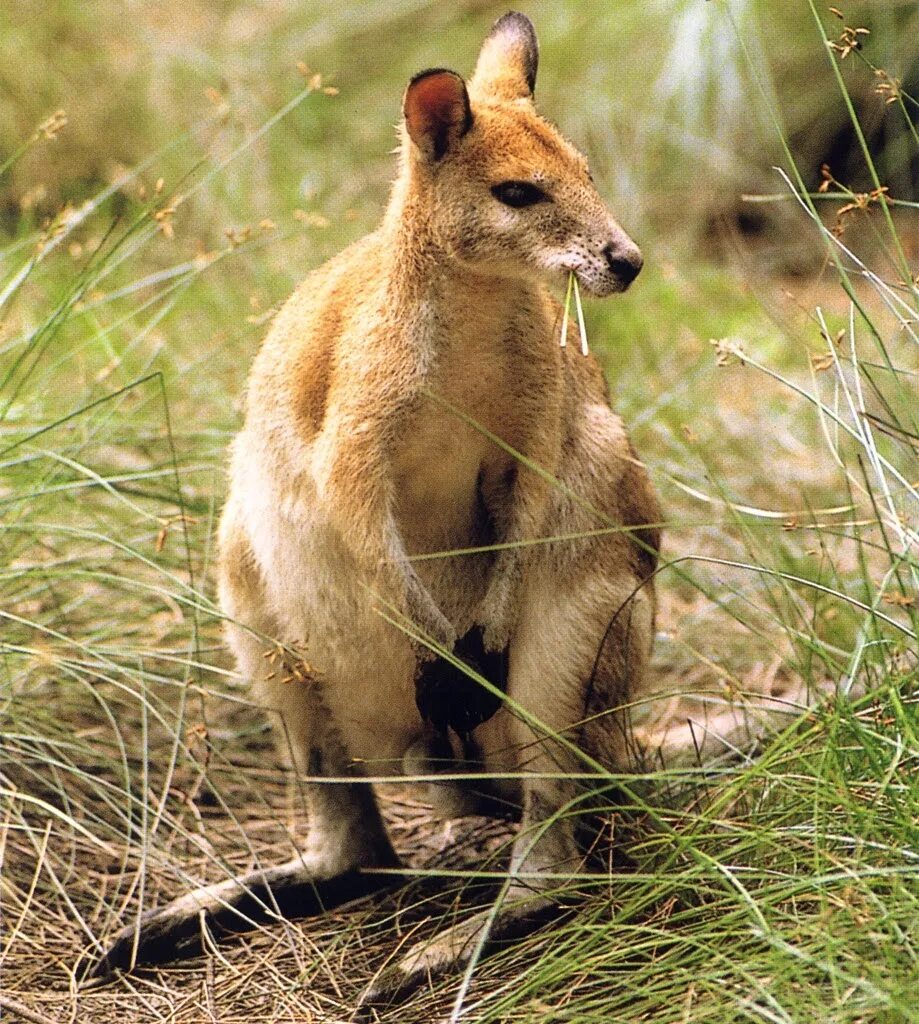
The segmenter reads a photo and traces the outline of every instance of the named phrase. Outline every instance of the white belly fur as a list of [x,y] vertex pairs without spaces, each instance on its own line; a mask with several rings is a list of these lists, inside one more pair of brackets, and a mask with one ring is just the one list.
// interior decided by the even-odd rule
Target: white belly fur
[[[379,762],[381,772],[394,771],[396,762],[423,730],[414,694],[414,659],[407,638],[379,614],[387,608],[375,594],[374,580],[365,578],[325,517],[311,475],[269,472],[252,450],[259,440],[242,433],[237,440],[232,477],[234,492],[247,494],[245,500],[236,503],[262,575],[265,597],[283,642],[305,645],[307,659],[317,672],[324,701],[353,757],[367,760],[371,775]],[[278,480],[287,481],[283,494],[277,491]]]

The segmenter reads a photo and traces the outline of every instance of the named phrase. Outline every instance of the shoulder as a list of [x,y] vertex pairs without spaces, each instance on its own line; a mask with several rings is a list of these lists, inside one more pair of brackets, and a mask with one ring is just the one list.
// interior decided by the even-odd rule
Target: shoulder
[[247,417],[249,421],[287,419],[291,414],[301,436],[312,437],[323,427],[330,391],[335,387],[336,369],[340,362],[339,347],[350,326],[357,319],[380,262],[378,258],[379,240],[374,233],[357,241],[306,276],[276,314],[252,366],[248,384]]

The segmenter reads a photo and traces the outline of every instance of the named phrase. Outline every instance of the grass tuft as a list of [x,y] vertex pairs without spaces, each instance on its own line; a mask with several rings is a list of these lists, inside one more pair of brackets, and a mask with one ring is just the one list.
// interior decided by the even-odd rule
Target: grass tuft
[[[616,779],[584,764],[584,794],[615,782],[598,851],[610,871],[585,880],[579,911],[390,1012],[383,1020],[634,1022],[915,1022],[919,950],[919,436],[915,200],[904,191],[903,160],[919,158],[913,95],[901,69],[881,65],[872,41],[914,14],[871,4],[873,37],[843,55],[838,18],[810,4],[807,33],[794,41],[819,98],[834,90],[858,142],[866,190],[837,167],[819,181],[799,163],[776,67],[759,77],[780,26],[755,4],[739,4],[732,31],[720,3],[681,8],[680,39],[695,31],[728,57],[744,105],[775,132],[770,145],[783,167],[756,201],[801,211],[787,242],[822,252],[820,273],[765,275],[750,251],[741,269],[708,262],[658,236],[646,246],[647,269],[629,294],[582,309],[575,279],[568,280],[563,343],[573,294],[583,347],[589,337],[667,508],[654,691],[633,709],[643,769]],[[275,759],[265,720],[225,656],[209,572],[226,447],[239,421],[238,397],[266,320],[298,276],[362,227],[342,212],[369,179],[358,157],[339,194],[325,181],[316,200],[289,193],[291,138],[319,172],[332,135],[360,137],[365,117],[344,120],[325,78],[307,70],[307,86],[265,96],[234,81],[193,128],[159,140],[112,180],[42,181],[36,155],[63,144],[72,125],[23,130],[0,161],[0,173],[24,186],[81,193],[44,223],[20,204],[0,245],[0,844],[4,930],[0,937],[1,1009],[29,1020],[350,1020],[357,993],[398,951],[475,906],[493,906],[507,878],[508,825],[479,819],[435,825],[413,791],[386,786],[386,817],[415,874],[409,887],[316,920],[279,923],[213,949],[200,960],[122,979],[102,993],[77,988],[76,961],[145,909],[202,882],[288,857],[304,836],[299,794]],[[727,109],[711,68],[685,55],[657,84],[671,109],[707,118]],[[333,14],[313,28],[328,41],[379,34],[382,53],[397,50],[407,21],[440,26],[436,5],[401,4],[391,29],[367,9],[355,28]],[[876,146],[851,76],[855,61],[885,88],[876,98],[904,127],[893,150]],[[651,138],[646,154],[710,145],[722,156],[734,136],[712,134],[721,115],[677,139],[672,126]],[[547,43],[560,53],[580,17],[566,6],[567,21]],[[249,221],[216,230],[237,197]],[[273,39],[285,38],[283,16],[266,14]],[[201,53],[182,72],[198,81]],[[279,182],[258,177],[275,159]],[[758,185],[740,175],[731,195]]]

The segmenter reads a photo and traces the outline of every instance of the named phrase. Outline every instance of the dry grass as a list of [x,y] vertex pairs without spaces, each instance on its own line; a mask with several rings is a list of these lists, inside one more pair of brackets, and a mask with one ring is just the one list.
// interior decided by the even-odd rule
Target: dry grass
[[[385,98],[357,82],[345,117],[335,95],[301,94],[251,65],[247,74],[272,86],[265,96],[234,77],[230,108],[123,180],[97,207],[64,215],[41,240],[35,214],[17,207],[0,266],[0,651],[3,929],[0,954],[5,1014],[43,1021],[332,1021],[353,1019],[356,994],[397,950],[489,896],[511,827],[479,820],[438,825],[409,791],[394,788],[386,804],[397,846],[418,874],[408,887],[319,919],[281,923],[212,949],[202,959],[120,979],[104,991],[77,990],[76,963],[140,911],[205,880],[288,857],[305,828],[297,790],[275,763],[266,723],[226,661],[210,580],[213,522],[222,497],[222,464],[249,361],[272,309],[304,269],[360,231],[380,206],[389,143],[365,125],[386,125]],[[678,744],[626,782],[600,850],[611,869],[592,882],[580,911],[476,968],[459,1008],[457,978],[438,983],[385,1020],[755,1022],[914,1022],[912,994],[919,955],[916,840],[917,770],[916,356],[916,291],[902,271],[918,262],[913,207],[901,207],[895,225],[879,203],[845,215],[845,236],[881,275],[868,280],[799,209],[786,223],[825,254],[823,272],[774,281],[735,236],[739,267],[712,266],[656,237],[645,243],[648,268],[629,296],[586,309],[590,340],[668,510],[654,701],[635,712],[647,744]],[[404,3],[389,35],[368,8],[349,35],[329,12],[322,44],[344,59],[381,34],[373,68],[403,44],[405,25],[477,34],[491,7]],[[745,710],[761,756],[719,760],[705,722],[730,708]],[[764,693],[798,709],[829,692],[813,711],[762,729],[751,708]],[[341,168],[306,203],[289,155],[302,149],[311,164]],[[574,23],[550,38],[546,68],[584,35]],[[273,10],[264,30],[277,41],[290,25]],[[181,65],[197,86],[217,76],[188,62]],[[576,126],[588,140],[607,106]],[[226,27],[252,31],[251,7]],[[417,42],[411,60],[427,63],[427,43]],[[628,849],[632,864],[613,863],[612,849]],[[231,237],[219,229],[243,207]]]

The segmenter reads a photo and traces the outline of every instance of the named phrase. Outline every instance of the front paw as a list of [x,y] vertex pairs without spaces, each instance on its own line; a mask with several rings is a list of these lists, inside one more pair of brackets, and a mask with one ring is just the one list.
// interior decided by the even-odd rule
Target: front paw
[[510,642],[510,638],[518,612],[519,588],[519,568],[515,562],[498,561],[491,583],[479,610],[477,618],[482,627],[486,650],[492,653],[504,649]]
[[429,660],[437,655],[438,651],[431,651],[428,644],[451,652],[457,639],[457,633],[454,626],[440,610],[426,591],[420,589],[410,594],[407,603],[407,617],[410,621],[413,631],[420,639],[412,641],[421,660]]
[[508,622],[502,620],[490,619],[481,627],[485,651],[492,654],[503,651],[509,646],[511,635],[511,628]]
[[509,646],[516,609],[516,588],[509,574],[502,574],[494,579],[483,600],[478,617],[482,632],[485,650],[490,653],[502,651]]

